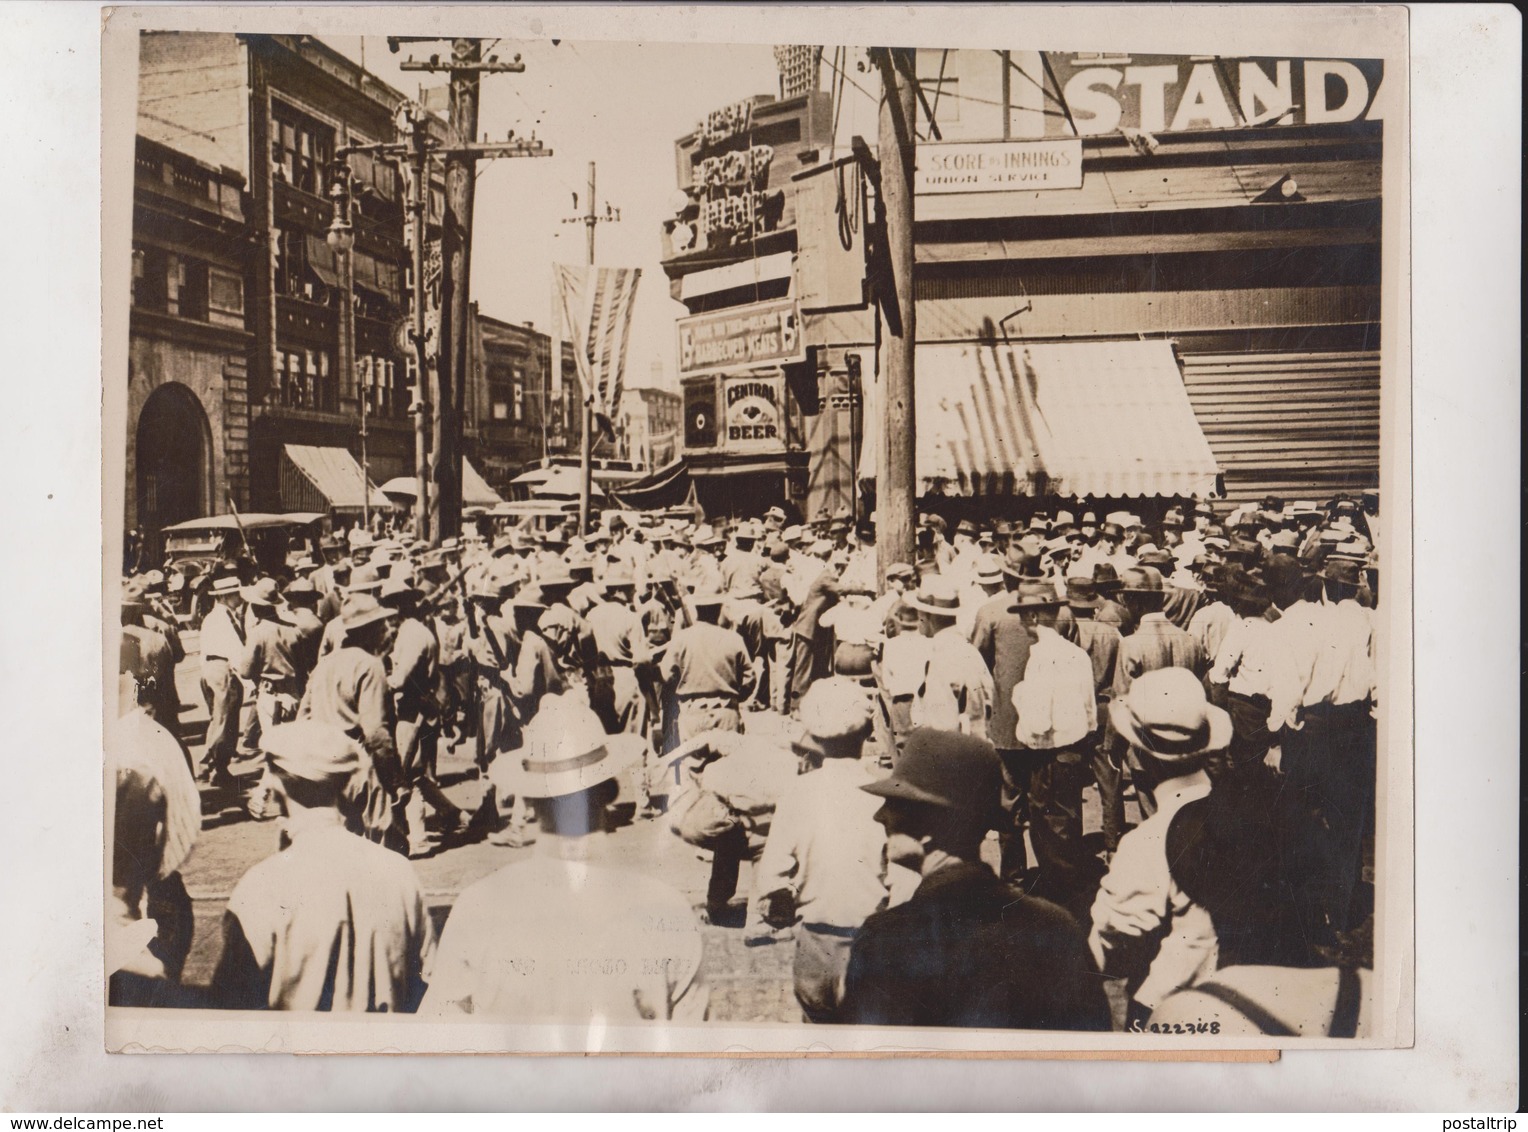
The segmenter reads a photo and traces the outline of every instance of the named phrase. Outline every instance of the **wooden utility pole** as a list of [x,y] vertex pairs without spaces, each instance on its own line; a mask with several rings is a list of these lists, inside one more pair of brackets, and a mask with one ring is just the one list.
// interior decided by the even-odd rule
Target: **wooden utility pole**
[[[475,199],[475,163],[484,157],[552,155],[533,136],[528,142],[511,137],[502,143],[476,143],[481,74],[524,72],[519,56],[502,63],[497,56],[482,57],[482,41],[474,38],[454,38],[449,60],[433,55],[426,60],[406,59],[399,70],[449,73],[452,145],[439,150],[445,162],[445,205],[441,233],[442,265],[440,330],[433,388],[432,450],[429,455],[432,505],[429,509],[429,541],[435,545],[460,533],[463,472],[462,415],[467,383],[471,240]],[[424,41],[433,37],[389,37],[389,48],[395,52],[402,41]]]
[[[592,465],[594,414],[593,409],[594,391],[585,389],[584,393],[580,459],[579,534],[588,534],[592,491]],[[590,161],[589,166],[588,193],[585,213],[564,218],[562,223],[580,223],[586,225],[587,251],[587,262],[592,271],[595,261],[595,235],[597,225],[602,222],[615,222],[620,220],[619,210],[607,205],[603,216],[596,210],[596,162]],[[591,278],[586,285],[593,286],[595,281]],[[584,349],[586,344],[578,344],[577,348]]]
[[880,200],[884,213],[884,261],[878,305],[880,322],[883,460],[878,469],[876,526],[878,557],[882,572],[891,562],[915,562],[916,484],[915,348],[916,326],[914,286],[914,173],[916,158],[916,115],[917,87],[915,50],[902,48],[879,48],[872,51],[883,81],[878,134]]

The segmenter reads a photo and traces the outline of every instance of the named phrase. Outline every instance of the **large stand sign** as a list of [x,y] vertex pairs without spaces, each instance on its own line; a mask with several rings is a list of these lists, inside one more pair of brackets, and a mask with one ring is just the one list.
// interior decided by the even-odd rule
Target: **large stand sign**
[[[1147,133],[1283,125],[1337,123],[1383,118],[1383,64],[1375,60],[1294,59],[1218,57],[1211,59],[1176,56],[1046,53],[1045,60],[1056,79],[1045,84],[1047,104],[1058,87],[1068,114],[1015,114],[1014,137],[1075,134],[1086,136],[1133,129]],[[1038,99],[1040,88],[1028,87]]]

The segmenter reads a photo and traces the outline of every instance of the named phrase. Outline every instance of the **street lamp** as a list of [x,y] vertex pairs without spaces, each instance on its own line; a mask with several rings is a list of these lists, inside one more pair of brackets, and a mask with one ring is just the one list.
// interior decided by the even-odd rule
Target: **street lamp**
[[[351,206],[350,177],[348,167],[342,166],[330,189],[330,196],[333,201],[333,217],[326,235],[327,245],[342,258],[340,275],[343,291],[339,315],[341,342],[340,373],[345,373],[348,367],[354,367],[354,278],[350,255],[354,247],[355,235],[350,213]],[[366,389],[357,388],[360,416],[359,434],[362,476],[362,521],[366,528],[370,526],[369,496],[370,486],[367,453],[367,427],[368,405]]]
[[350,219],[349,210],[350,200],[347,186],[337,179],[330,189],[330,195],[334,202],[334,212],[332,221],[326,236],[326,241],[331,249],[336,252],[348,254],[354,246],[354,229]]

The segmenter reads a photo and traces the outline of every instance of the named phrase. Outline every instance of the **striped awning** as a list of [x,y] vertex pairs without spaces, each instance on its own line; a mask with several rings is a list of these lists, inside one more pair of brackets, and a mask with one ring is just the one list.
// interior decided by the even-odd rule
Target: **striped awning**
[[[1220,470],[1191,407],[1172,345],[1165,341],[1110,340],[1054,343],[920,344],[916,359],[916,454],[920,495],[1011,495],[1211,497],[1217,493]],[[868,412],[861,476],[873,478],[877,447],[876,412]]]
[[370,506],[386,509],[393,505],[384,493],[366,479],[358,462],[345,448],[287,444],[283,449],[280,486],[283,505],[293,510],[324,511],[360,511],[369,497]]

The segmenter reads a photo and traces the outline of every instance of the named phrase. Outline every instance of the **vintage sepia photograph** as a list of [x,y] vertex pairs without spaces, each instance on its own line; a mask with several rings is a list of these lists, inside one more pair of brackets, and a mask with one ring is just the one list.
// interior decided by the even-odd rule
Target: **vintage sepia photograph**
[[1227,1050],[1403,1046],[1411,1028],[1410,504],[1405,25],[1368,9],[1337,34],[1275,35],[1266,13],[1220,46],[1148,17],[943,46],[832,43],[561,36],[516,16],[498,36],[381,12],[317,27],[159,8],[109,26],[104,228],[107,663],[104,1006],[109,1049],[453,1052]]

